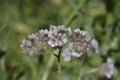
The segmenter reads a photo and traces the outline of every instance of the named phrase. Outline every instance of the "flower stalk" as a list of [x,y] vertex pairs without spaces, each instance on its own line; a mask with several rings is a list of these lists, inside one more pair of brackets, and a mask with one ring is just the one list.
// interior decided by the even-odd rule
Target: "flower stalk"
[[62,48],[61,46],[59,49],[59,51],[58,55],[54,54],[58,60],[58,70],[59,80],[62,80],[62,76],[61,69],[61,62],[60,61]]
[[99,69],[100,68],[96,68],[91,70],[90,70],[86,72],[80,72],[79,79],[77,80],[81,80],[81,77],[87,74],[89,74],[97,72]]
[[62,63],[58,62],[58,68],[59,80],[62,80],[62,76],[61,69],[61,64]]

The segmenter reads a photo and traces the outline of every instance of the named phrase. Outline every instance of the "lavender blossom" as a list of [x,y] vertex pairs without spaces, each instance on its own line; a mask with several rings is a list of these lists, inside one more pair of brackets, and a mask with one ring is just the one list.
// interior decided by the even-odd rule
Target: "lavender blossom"
[[79,57],[83,55],[84,53],[88,52],[91,47],[90,45],[91,39],[90,35],[86,32],[88,31],[79,30],[81,29],[76,29],[72,32],[71,28],[66,29],[68,30],[68,33],[69,39],[71,43],[68,43],[68,45],[64,50],[62,54],[64,58],[64,59],[66,62],[65,58],[70,60],[67,61],[71,60],[71,57]]
[[38,32],[34,34],[28,35],[28,38],[32,41],[37,45],[39,45],[45,43],[47,36],[48,32],[47,28],[46,30],[41,29],[43,30],[41,30]]
[[31,41],[29,40],[27,40],[23,39],[21,45],[20,46],[23,50],[23,52],[30,56],[34,55],[33,54],[33,48],[32,50],[33,46],[33,45]]
[[92,39],[90,45],[91,43],[91,48],[93,49],[95,53],[99,53],[99,48],[98,50],[99,46],[98,41],[94,39]]
[[64,61],[69,62],[67,61],[71,61],[71,59],[73,51],[73,43],[69,43],[63,50],[62,54]]
[[74,43],[74,50],[76,54],[77,52],[80,56],[85,53],[89,51],[90,47],[90,43],[91,39],[90,35],[86,32],[88,31],[84,31],[79,29],[75,29],[73,35],[73,37],[74,41],[73,39]]
[[59,27],[53,26],[51,24],[50,29],[48,33],[48,37],[49,39],[48,43],[51,47],[55,47],[59,46],[60,47],[68,41],[67,38],[66,33],[65,35],[66,28],[63,26],[57,26]]
[[22,48],[24,53],[30,56],[34,56],[38,53],[36,51],[40,50],[42,45],[44,47],[46,45],[47,41],[46,42],[48,32],[47,28],[46,30],[41,29],[43,30],[41,30],[38,32],[37,33],[28,35],[28,40],[23,39],[21,44],[21,48]]
[[102,66],[102,75],[107,76],[105,77],[110,78],[114,75],[114,71],[115,71],[113,62],[111,58],[108,58],[106,64],[105,62]]
[[[97,42],[93,39],[91,39],[91,37],[88,33],[87,31],[79,30],[81,29],[76,29],[72,31],[72,29],[70,27],[66,29],[64,26],[65,25],[59,26],[55,26],[51,25],[49,30],[45,29],[46,30],[41,29],[39,32],[32,34],[28,35],[28,40],[23,40],[21,44],[21,47],[26,54],[33,55],[34,49],[35,51],[37,50],[41,50],[41,46],[42,48],[44,47],[48,47],[49,44],[51,48],[52,47],[56,47],[57,48],[62,47],[64,48],[62,52],[62,55],[65,61],[70,61],[71,59],[71,57],[79,57],[83,55],[84,54],[89,51],[90,48],[95,49],[96,54],[98,51],[98,46]],[[66,47],[62,46],[65,44],[66,44]]]
[[68,62],[69,60],[70,62],[72,57],[77,57],[77,58],[83,55],[84,53],[81,51],[76,51],[75,47],[73,42],[71,43],[69,43],[63,50],[62,54],[64,61]]

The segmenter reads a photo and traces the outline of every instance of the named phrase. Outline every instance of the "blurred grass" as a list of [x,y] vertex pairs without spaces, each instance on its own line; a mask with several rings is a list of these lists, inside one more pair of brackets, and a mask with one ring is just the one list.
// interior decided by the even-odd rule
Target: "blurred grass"
[[[92,68],[96,67],[100,65],[105,61],[107,57],[111,57],[113,58],[116,69],[116,73],[112,79],[110,80],[120,80],[120,48],[120,35],[119,37],[120,31],[120,0],[0,0],[0,80],[40,80],[44,71],[45,70],[46,70],[47,63],[49,63],[49,59],[50,55],[45,55],[38,57],[41,59],[31,59],[24,55],[23,55],[21,50],[19,46],[22,39],[27,37],[27,35],[35,32],[42,28],[49,28],[49,24],[56,25],[62,25],[64,24],[73,28],[78,28],[86,30],[94,37],[99,41],[100,49],[100,54],[91,56],[87,55],[87,59],[86,57],[84,61],[80,61],[83,59],[75,59],[74,58],[72,62],[66,62],[62,61],[62,67],[63,75],[65,76],[69,76],[71,80],[77,80],[78,78],[80,69],[84,67],[80,66],[83,64],[88,68]],[[48,75],[48,80],[57,80],[57,72],[56,61],[55,61],[49,74]],[[88,78],[87,80],[100,80],[102,79],[95,76],[97,75],[94,75],[96,74],[84,76]],[[106,78],[105,78],[101,80],[107,80]]]

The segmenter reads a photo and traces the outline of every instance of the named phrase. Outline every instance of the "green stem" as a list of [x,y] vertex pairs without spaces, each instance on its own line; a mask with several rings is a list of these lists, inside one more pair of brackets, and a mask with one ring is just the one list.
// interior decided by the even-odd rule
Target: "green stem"
[[[46,67],[47,67],[43,74],[43,75],[41,80],[48,80],[47,79],[49,74],[53,64],[54,64],[55,58],[52,54],[49,59],[48,63]],[[39,75],[37,80],[40,80],[39,77]]]
[[66,22],[65,26],[69,26],[72,21],[77,14],[84,4],[86,0],[80,0],[79,4],[78,5],[74,11],[73,9],[73,11],[68,18]]
[[79,79],[77,80],[81,80],[81,77],[84,75],[96,72],[100,69],[99,68],[95,68],[95,69],[90,70],[86,72],[80,72]]
[[54,54],[57,58],[58,60],[58,72],[59,80],[62,80],[61,69],[61,62],[60,64],[61,53],[62,47],[58,48],[60,49],[58,55]]
[[61,52],[62,48],[60,48],[59,53],[57,59],[58,57],[58,68],[59,80],[62,80],[61,71],[61,62],[60,64]]
[[59,61],[58,64],[58,68],[59,80],[62,80],[61,68],[61,65]]

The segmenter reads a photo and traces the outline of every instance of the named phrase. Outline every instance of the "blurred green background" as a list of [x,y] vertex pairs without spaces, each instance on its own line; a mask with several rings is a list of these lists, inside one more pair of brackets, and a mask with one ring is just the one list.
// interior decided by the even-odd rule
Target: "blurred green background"
[[107,57],[111,57],[113,59],[115,66],[115,74],[111,79],[103,78],[105,77],[100,77],[95,74],[85,75],[86,80],[120,80],[120,0],[0,0],[0,80],[44,80],[46,79],[41,79],[44,75],[48,74],[48,79],[46,80],[58,80],[57,77],[58,77],[57,72],[57,60],[51,60],[51,55],[40,55],[39,57],[31,59],[26,56],[22,54],[22,51],[20,47],[21,40],[24,38],[27,38],[27,35],[38,31],[43,28],[49,28],[49,24],[56,25],[64,25],[68,27],[70,26],[72,29],[77,28],[79,28],[88,31],[92,37],[94,37],[98,40],[100,53],[96,55],[91,54],[84,56],[84,60],[80,58],[81,59],[74,59],[70,62],[64,62],[62,59],[62,75],[65,77],[69,77],[70,80],[78,80],[79,73],[81,68],[83,69],[83,64],[88,69],[92,69],[100,66],[104,62],[106,61]]

